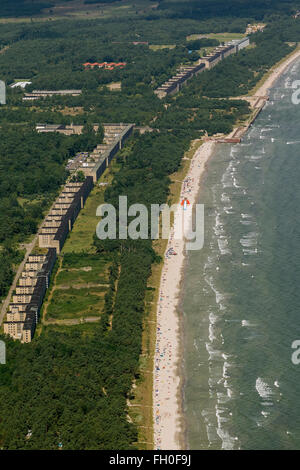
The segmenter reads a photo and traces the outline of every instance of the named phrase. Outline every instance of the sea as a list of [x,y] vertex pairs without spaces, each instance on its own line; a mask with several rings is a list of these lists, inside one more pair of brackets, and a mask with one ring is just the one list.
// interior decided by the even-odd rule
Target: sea
[[290,66],[270,90],[270,99],[239,145],[221,144],[217,145],[204,176],[198,200],[205,208],[205,238],[203,250],[188,252],[182,292],[181,314],[183,327],[184,414],[186,425],[187,449],[247,450],[266,449],[300,449],[300,365],[291,357],[297,353],[294,342],[300,339],[300,104],[293,103],[295,81],[300,79],[300,60]]

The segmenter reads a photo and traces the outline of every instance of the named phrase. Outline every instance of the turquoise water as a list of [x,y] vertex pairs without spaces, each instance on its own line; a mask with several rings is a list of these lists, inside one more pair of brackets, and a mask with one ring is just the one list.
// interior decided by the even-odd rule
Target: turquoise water
[[285,73],[271,90],[269,102],[240,144],[218,146],[208,166],[199,199],[205,206],[205,244],[203,250],[189,253],[183,290],[184,344],[184,366],[185,376],[184,399],[188,447],[192,449],[300,449],[300,365],[294,365],[291,360],[293,341],[300,338],[300,105],[292,104],[292,81],[300,78],[300,61]]

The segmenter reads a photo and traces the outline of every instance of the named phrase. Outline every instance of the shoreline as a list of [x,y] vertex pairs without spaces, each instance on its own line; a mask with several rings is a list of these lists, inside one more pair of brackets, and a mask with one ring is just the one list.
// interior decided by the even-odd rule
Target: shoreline
[[[168,241],[161,276],[159,291],[159,297],[157,305],[157,317],[153,374],[153,415],[154,449],[169,450],[181,450],[187,448],[186,439],[186,428],[183,410],[184,401],[183,390],[184,386],[183,361],[183,319],[179,312],[180,304],[180,294],[182,290],[186,260],[186,255],[184,247],[185,243],[181,240],[174,240],[174,227],[172,227]],[[202,177],[206,170],[206,164],[214,152],[216,141],[208,140],[197,149],[192,158],[188,172],[181,186],[180,201],[186,196],[190,200],[191,208],[197,200],[201,185]],[[254,94],[255,97],[265,97],[276,81],[294,61],[300,58],[300,48],[297,48],[291,55],[274,69]],[[172,247],[178,252],[177,256],[166,257],[167,251]]]
[[[182,328],[180,324],[182,320],[178,310],[186,256],[184,240],[174,239],[174,227],[172,227],[166,248],[164,264],[162,270],[157,308],[157,317],[155,351],[154,358],[153,403],[154,431],[154,443],[155,449],[170,449],[179,450],[182,446],[182,438],[181,428],[178,424],[183,421],[182,409],[182,376],[178,372],[181,361],[182,344],[181,335]],[[215,142],[206,142],[197,149],[192,158],[188,172],[181,187],[180,201],[187,196],[192,209],[197,199],[201,182],[201,178],[206,169],[206,163],[212,155],[215,146]],[[169,248],[173,248],[177,255],[167,255]],[[190,220],[191,209],[186,213]],[[181,205],[175,212],[182,211]]]
[[[254,96],[263,96],[267,95],[270,88],[272,88],[277,79],[284,73],[287,67],[300,57],[300,46],[294,50],[283,62],[276,66],[273,70],[271,68],[271,74],[263,82],[259,88],[255,91]],[[250,97],[252,94],[250,92]]]

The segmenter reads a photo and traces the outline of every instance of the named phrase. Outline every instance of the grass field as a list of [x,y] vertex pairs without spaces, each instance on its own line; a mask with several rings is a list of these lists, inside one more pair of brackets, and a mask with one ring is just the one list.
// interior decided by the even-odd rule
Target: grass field
[[187,41],[190,41],[203,38],[207,38],[216,39],[220,41],[221,42],[225,42],[230,41],[236,39],[240,39],[244,37],[246,35],[239,33],[229,33],[223,32],[225,33],[220,33],[200,34],[193,34],[189,36],[186,37]]
[[100,316],[104,306],[104,298],[108,285],[108,269],[110,262],[108,258],[96,256],[92,254],[80,253],[75,254],[73,253],[61,257],[58,269],[53,286],[49,303],[47,307],[44,319],[46,323],[52,320],[76,320],[91,317],[95,317]]
[[173,49],[177,46],[173,44],[174,45],[149,45],[149,48],[152,50],[157,51],[155,50],[169,49]]
[[58,333],[71,334],[74,332],[78,333],[78,332],[84,337],[89,336],[93,336],[95,333],[95,327],[96,326],[91,323],[80,323],[82,324],[70,325],[59,325],[55,324],[51,325],[44,325],[42,335],[47,336],[48,333],[53,331]]
[[[94,260],[94,264],[89,260],[84,261],[86,265],[80,268],[70,267],[69,268],[64,266],[64,262],[62,268],[57,275],[56,284],[59,287],[70,286],[74,285],[87,284],[91,283],[92,284],[106,284],[108,279],[107,273],[107,269],[109,262],[105,258],[99,262],[98,260]],[[83,258],[84,259],[86,255],[84,255]]]
[[53,295],[52,300],[47,313],[47,320],[52,318],[56,319],[83,318],[89,316],[100,316],[104,305],[104,296],[106,291],[106,287],[82,288],[78,289],[70,287],[67,289],[60,289],[56,288]]
[[[87,252],[94,252],[93,239],[99,219],[96,216],[96,210],[99,205],[104,203],[104,193],[107,186],[99,186],[99,181],[95,186],[87,199],[84,207],[80,212],[74,225],[72,231],[68,237],[63,248],[62,253],[75,252],[80,252],[83,250]],[[110,167],[104,173],[101,178],[101,182],[109,184],[112,180],[115,172],[119,170],[120,166],[113,160]]]

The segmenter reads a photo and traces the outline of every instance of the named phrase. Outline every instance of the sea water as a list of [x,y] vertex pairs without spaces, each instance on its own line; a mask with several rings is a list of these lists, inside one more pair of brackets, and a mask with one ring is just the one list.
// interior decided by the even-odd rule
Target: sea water
[[183,289],[182,313],[184,332],[184,410],[186,421],[188,449],[300,449],[300,366],[292,363],[292,342],[300,338],[300,105],[292,104],[292,82],[300,78],[300,61],[289,68],[270,91],[270,100],[239,145],[218,145],[209,163],[198,200],[205,205],[205,244],[202,250],[189,252]]

